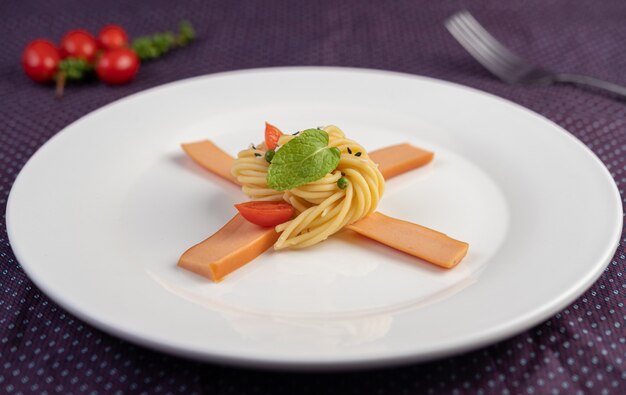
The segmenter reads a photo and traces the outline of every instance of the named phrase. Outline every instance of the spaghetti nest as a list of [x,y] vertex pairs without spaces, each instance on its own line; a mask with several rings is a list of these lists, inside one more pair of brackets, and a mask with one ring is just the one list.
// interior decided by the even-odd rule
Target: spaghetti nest
[[[264,143],[257,146],[252,146],[240,152],[232,167],[232,173],[242,186],[243,192],[254,200],[283,200],[289,203],[296,209],[297,217],[276,227],[276,231],[282,233],[274,246],[276,250],[287,248],[303,248],[319,243],[346,226],[374,212],[384,191],[384,179],[377,166],[369,157],[363,147],[354,141],[345,137],[344,133],[337,127],[332,125],[322,128],[329,136],[329,147],[337,147],[340,151],[340,159],[337,168],[327,174],[320,179],[285,191],[278,191],[268,187],[267,178],[269,164],[265,158],[266,147]],[[283,135],[277,143],[281,146],[297,136]],[[338,187],[338,180],[343,177],[348,181],[344,189]]]

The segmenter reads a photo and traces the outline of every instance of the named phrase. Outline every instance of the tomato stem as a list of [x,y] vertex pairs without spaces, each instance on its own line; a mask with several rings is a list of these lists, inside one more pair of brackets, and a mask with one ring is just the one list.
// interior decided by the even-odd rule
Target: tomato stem
[[63,96],[65,83],[66,81],[66,73],[62,71],[61,70],[58,74],[57,72],[56,81],[56,97],[60,98]]

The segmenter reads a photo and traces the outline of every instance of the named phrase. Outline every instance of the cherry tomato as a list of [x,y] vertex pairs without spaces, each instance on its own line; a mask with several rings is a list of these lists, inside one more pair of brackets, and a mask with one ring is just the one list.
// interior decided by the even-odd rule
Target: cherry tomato
[[275,150],[278,144],[279,139],[283,134],[278,128],[266,122],[265,125],[265,142],[268,150]]
[[22,57],[22,65],[24,70],[28,77],[37,82],[43,83],[51,81],[56,74],[60,58],[57,48],[49,40],[38,39],[29,43],[24,50]]
[[283,201],[251,201],[246,203],[236,204],[235,206],[239,212],[245,219],[254,224],[265,227],[272,227],[288,221],[292,219],[295,213],[295,208],[288,203]]
[[128,46],[128,36],[124,29],[117,25],[108,25],[102,28],[98,36],[99,42],[101,48],[111,50],[109,49],[122,48]]
[[62,58],[71,57],[81,58],[90,63],[95,59],[97,49],[97,41],[91,34],[83,30],[74,30],[67,33],[63,38],[60,45]]
[[132,80],[138,71],[140,62],[134,51],[124,48],[119,48],[108,51],[103,55],[99,59],[96,66],[96,72],[100,80],[101,80],[109,84],[123,84]]

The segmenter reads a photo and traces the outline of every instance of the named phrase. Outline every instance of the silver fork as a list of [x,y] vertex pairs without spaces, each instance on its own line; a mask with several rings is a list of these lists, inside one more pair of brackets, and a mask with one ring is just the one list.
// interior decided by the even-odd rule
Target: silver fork
[[460,11],[447,19],[445,25],[448,30],[465,49],[479,62],[486,68],[502,80],[511,84],[523,84],[546,85],[557,83],[568,83],[597,88],[619,95],[626,98],[626,87],[592,77],[574,74],[554,72],[531,64],[512,52],[497,40],[467,11]]

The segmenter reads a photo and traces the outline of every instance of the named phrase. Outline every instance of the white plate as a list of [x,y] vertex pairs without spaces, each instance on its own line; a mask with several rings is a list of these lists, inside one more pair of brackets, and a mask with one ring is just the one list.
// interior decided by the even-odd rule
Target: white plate
[[[89,323],[125,339],[163,351],[206,360],[267,367],[322,368],[373,366],[431,359],[475,348],[517,333],[551,316],[576,298],[599,276],[618,246],[623,214],[617,188],[603,164],[582,144],[558,126],[524,108],[482,92],[438,80],[387,72],[330,68],[283,68],[226,73],[176,82],[128,97],[94,112],[73,123],[44,145],[22,170],[11,191],[7,211],[8,230],[14,253],[32,280],[55,301]],[[235,213],[233,203],[246,200],[237,188],[206,173],[183,155],[178,144],[209,137],[232,154],[261,138],[265,119],[289,131],[331,123],[339,125],[350,136],[372,149],[406,141],[437,152],[434,164],[389,181],[379,211],[431,227],[470,243],[469,255],[456,269],[445,271],[347,232],[308,250],[266,253],[217,285],[174,266],[182,251],[216,231]]]

